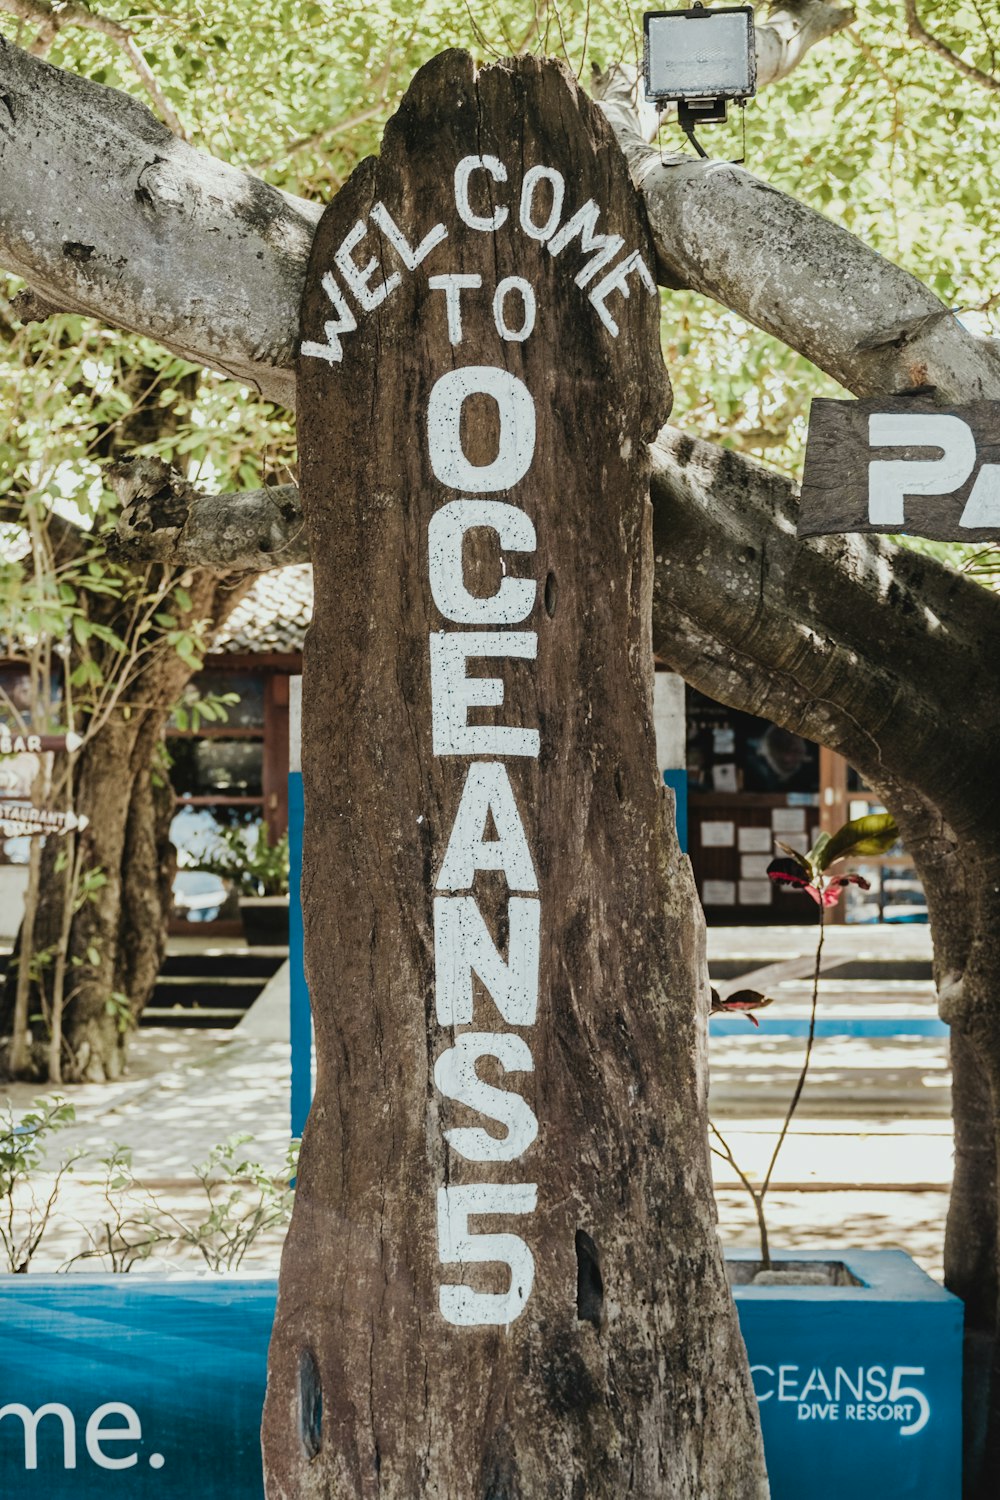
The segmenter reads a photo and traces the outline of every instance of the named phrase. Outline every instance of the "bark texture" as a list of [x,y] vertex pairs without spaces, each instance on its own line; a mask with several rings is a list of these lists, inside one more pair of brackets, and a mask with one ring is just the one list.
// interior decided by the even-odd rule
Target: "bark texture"
[[[381,158],[363,164],[326,214],[317,239],[304,309],[303,339],[321,343],[331,304],[320,283],[346,233],[381,199],[412,244],[439,219],[449,237],[345,342],[341,365],[303,358],[300,386],[302,484],[316,577],[316,608],[306,647],[303,748],[308,813],[304,862],[306,958],[318,1053],[317,1092],[305,1134],[293,1220],[284,1252],[264,1424],[265,1469],[270,1500],[318,1496],[506,1500],[764,1496],[767,1492],[746,1364],[716,1237],[706,1138],[704,933],[655,763],[651,724],[650,571],[645,445],[669,405],[657,334],[658,301],[637,282],[612,307],[622,335],[613,339],[576,282],[579,248],[558,259],[511,224],[486,233],[459,224],[450,195],[455,164],[469,154],[495,156],[509,171],[504,187],[476,182],[476,212],[518,202],[523,174],[538,162],[560,168],[575,203],[595,198],[605,226],[648,255],[646,227],[604,120],[559,67],[524,58],[476,73],[466,54],[449,53],[422,70],[386,131]],[[537,631],[537,659],[488,663],[506,694],[487,722],[539,729],[541,753],[499,761],[486,749],[471,759],[506,766],[537,872],[541,938],[537,1021],[511,1030],[487,989],[476,986],[473,1027],[529,1043],[533,1067],[505,1083],[527,1099],[539,1122],[539,1137],[513,1162],[470,1160],[442,1132],[479,1120],[435,1086],[435,1063],[469,1029],[437,1023],[432,901],[470,760],[433,751],[429,640],[453,626],[433,606],[428,581],[428,521],[455,492],[431,476],[428,401],[439,377],[468,365],[509,371],[533,396],[537,429],[533,463],[503,500],[532,517],[538,546],[504,571],[538,580],[533,609],[516,629]],[[534,1213],[474,1220],[472,1228],[522,1234],[534,1257],[534,1284],[522,1313],[504,1326],[455,1326],[438,1309],[442,1285],[505,1293],[511,1276],[497,1266],[440,1264],[434,1211],[437,1190],[485,1182],[536,1184]],[[489,308],[494,286],[517,274],[537,291],[538,322],[527,341],[501,343]],[[449,344],[442,294],[428,295],[427,276],[444,272],[482,276],[482,300],[464,313],[461,343]],[[501,952],[508,948],[508,888],[501,872],[479,870],[472,888]],[[473,396],[464,413],[461,444],[475,466],[498,451],[493,412]],[[495,544],[480,536],[465,546],[465,583],[481,598],[495,594],[500,574]]]

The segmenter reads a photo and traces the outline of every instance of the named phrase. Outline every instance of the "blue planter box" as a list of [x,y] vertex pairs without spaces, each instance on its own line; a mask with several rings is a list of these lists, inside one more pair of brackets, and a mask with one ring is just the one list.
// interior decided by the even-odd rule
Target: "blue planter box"
[[[273,1279],[36,1276],[0,1277],[0,1494],[4,1500],[169,1500],[262,1500],[259,1423],[277,1284]],[[861,1285],[826,1288],[734,1288],[758,1391],[773,1500],[959,1500],[962,1308],[899,1252],[796,1253],[794,1261],[839,1259]]]
[[[901,1251],[803,1251],[773,1257],[776,1263],[838,1262],[860,1284],[823,1287],[733,1287],[759,1403],[772,1500],[959,1500],[961,1489],[961,1402],[963,1311],[961,1302],[938,1286]],[[729,1262],[756,1261],[756,1251],[730,1252]]]

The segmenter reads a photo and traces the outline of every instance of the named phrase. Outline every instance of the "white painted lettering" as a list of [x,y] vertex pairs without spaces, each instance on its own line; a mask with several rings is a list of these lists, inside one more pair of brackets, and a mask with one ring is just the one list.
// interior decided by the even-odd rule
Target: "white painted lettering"
[[814,1389],[820,1389],[828,1401],[832,1400],[832,1394],[821,1369],[815,1367],[810,1373],[801,1392],[802,1401],[811,1394]]
[[846,1386],[856,1401],[862,1399],[864,1379],[864,1367],[858,1367],[856,1385],[844,1368],[837,1366],[834,1373],[834,1385],[835,1397],[839,1402],[842,1398],[842,1386]]
[[[428,403],[428,438],[431,467],[437,479],[448,487],[476,494],[509,490],[525,476],[534,455],[536,432],[534,400],[522,382],[505,370],[490,366],[465,366],[446,373],[433,386]],[[484,465],[472,465],[466,457],[461,444],[461,413],[464,402],[471,394],[486,393],[496,401],[500,417],[499,451],[493,461]]]
[[[102,1444],[112,1442],[141,1441],[142,1433],[138,1415],[130,1405],[118,1402],[108,1402],[97,1408],[88,1420],[85,1437],[87,1452],[95,1464],[107,1470],[119,1470],[134,1466],[139,1460],[136,1452],[120,1457],[112,1457],[102,1452]],[[108,1429],[101,1426],[109,1415],[124,1418],[125,1425]]]
[[500,228],[507,218],[509,209],[505,206],[497,206],[490,217],[477,215],[471,207],[469,200],[469,180],[472,173],[479,170],[484,171],[497,182],[507,182],[507,169],[494,155],[464,157],[455,168],[454,185],[456,209],[462,221],[471,228],[485,232],[490,232]]
[[373,312],[399,284],[401,280],[400,272],[395,272],[372,289],[371,282],[380,268],[378,261],[373,257],[362,268],[353,260],[352,253],[368,233],[366,223],[359,220],[349,232],[334,255],[334,261],[346,284],[363,311]]
[[500,1294],[482,1293],[464,1284],[439,1287],[440,1310],[447,1322],[460,1326],[508,1325],[523,1311],[534,1281],[534,1257],[522,1238],[509,1234],[472,1234],[467,1223],[473,1215],[528,1214],[537,1208],[537,1185],[487,1183],[440,1188],[438,1194],[438,1247],[441,1264],[500,1263],[510,1268],[511,1280],[508,1292]]
[[19,1416],[24,1432],[24,1469],[37,1469],[37,1426],[44,1416],[57,1416],[63,1426],[63,1469],[76,1469],[76,1425],[73,1421],[73,1413],[59,1401],[48,1401],[33,1412],[18,1401],[11,1401],[8,1405],[0,1408],[0,1423],[7,1416]]
[[[524,175],[520,199],[519,216],[521,229],[533,239],[544,242],[550,238],[560,221],[565,192],[565,182],[562,174],[555,169],[543,166],[534,166]],[[536,189],[543,180],[551,184],[552,204],[547,218],[541,226],[533,220],[531,210]]]
[[959,524],[962,528],[1000,527],[1000,464],[984,464],[981,468],[963,511]]
[[540,944],[540,904],[536,898],[511,897],[508,908],[509,933],[507,961],[501,957],[473,896],[434,898],[436,1015],[439,1025],[451,1027],[473,1023],[474,975],[478,975],[507,1024],[520,1027],[534,1025],[537,1009]]
[[590,300],[602,321],[614,337],[618,336],[619,328],[605,305],[611,291],[619,291],[626,300],[631,293],[626,280],[633,273],[637,274],[649,293],[657,295],[656,284],[640,252],[634,251],[610,270],[590,293]]
[[585,256],[595,251],[592,257],[574,278],[577,285],[583,289],[612,260],[624,246],[623,237],[613,234],[609,235],[596,233],[596,226],[600,211],[596,202],[590,199],[548,241],[549,252],[554,256],[558,256],[576,236],[580,235],[582,252]]
[[342,361],[343,354],[341,336],[357,329],[357,321],[332,273],[328,272],[323,275],[321,283],[337,314],[337,319],[325,322],[324,331],[327,343],[323,344],[313,341],[303,341],[300,352],[307,357],[321,358],[331,365]]
[[76,1432],[73,1414],[65,1404],[55,1402],[47,1403],[33,1411],[22,1403],[12,1402],[0,1408],[0,1421],[9,1416],[19,1417],[23,1425],[25,1448],[25,1470],[35,1470],[38,1466],[38,1426],[41,1419],[47,1416],[55,1416],[61,1420],[63,1429],[63,1467],[70,1470],[76,1468]]
[[869,415],[869,446],[874,447],[939,447],[942,451],[941,459],[910,461],[872,460],[869,465],[869,524],[903,526],[905,522],[904,501],[906,495],[940,495],[952,493],[963,485],[971,473],[976,461],[975,439],[968,425],[958,417],[941,413],[888,413]]
[[[504,762],[474,762],[468,770],[454,824],[436,885],[441,891],[467,891],[471,889],[477,870],[502,870],[509,888],[513,891],[532,893],[539,890],[529,846]],[[492,818],[497,837],[487,840],[483,837],[488,817]]]
[[428,285],[431,290],[441,290],[445,291],[449,341],[454,346],[462,343],[462,330],[460,296],[462,290],[480,288],[483,281],[478,274],[440,274],[429,279]]
[[383,233],[402,261],[407,270],[414,271],[428,255],[433,248],[447,237],[447,231],[443,223],[438,223],[424,237],[416,247],[412,246],[398,227],[383,203],[379,200],[372,208],[370,219]]
[[454,1045],[438,1058],[434,1072],[435,1084],[443,1095],[502,1125],[507,1133],[501,1139],[478,1127],[457,1127],[444,1131],[445,1138],[460,1155],[471,1161],[512,1161],[520,1157],[538,1136],[538,1123],[535,1114],[519,1094],[487,1084],[476,1073],[476,1062],[483,1057],[495,1058],[507,1073],[533,1071],[534,1066],[530,1049],[525,1041],[516,1035],[467,1032],[457,1038]]
[[448,502],[434,513],[429,523],[428,542],[430,585],[434,601],[441,614],[455,623],[509,625],[520,623],[530,615],[538,591],[535,579],[503,577],[495,593],[487,597],[474,596],[466,589],[463,579],[463,542],[467,533],[478,528],[488,528],[496,533],[501,547],[509,551],[534,552],[536,548],[535,528],[527,515],[517,507],[500,501],[462,499]]
[[[529,337],[534,327],[536,315],[536,301],[534,291],[530,284],[521,277],[511,276],[501,281],[497,287],[493,301],[493,312],[496,329],[502,340],[509,342],[523,342]],[[514,329],[508,325],[505,314],[505,302],[511,292],[517,292],[521,299],[522,306],[520,328]]]
[[504,683],[499,677],[467,677],[466,664],[470,657],[510,657],[534,660],[537,654],[537,633],[532,631],[515,632],[485,631],[439,631],[430,636],[433,754],[438,755],[501,755],[537,757],[539,752],[539,732],[535,729],[495,724],[469,724],[467,711],[474,707],[500,707],[504,701]]

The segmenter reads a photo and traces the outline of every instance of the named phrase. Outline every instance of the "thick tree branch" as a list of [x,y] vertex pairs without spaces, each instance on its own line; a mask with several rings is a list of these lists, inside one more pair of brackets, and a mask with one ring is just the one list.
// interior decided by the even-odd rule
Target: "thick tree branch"
[[853,23],[856,14],[849,5],[828,3],[824,0],[777,0],[770,10],[767,22],[756,26],[757,75],[759,87],[779,82],[794,70],[813,46],[829,38]]
[[169,566],[230,569],[254,573],[308,560],[308,547],[297,487],[290,485],[222,495],[202,495],[173,468],[155,457],[120,461],[105,472],[123,508],[117,524],[118,551],[130,559],[157,561]]
[[970,334],[935,295],[911,274],[890,262],[847,231],[735,165],[676,154],[665,159],[646,143],[633,103],[631,79],[620,71],[602,81],[600,102],[629,161],[633,180],[643,195],[650,218],[663,284],[688,287],[711,297],[801,353],[859,397],[933,385],[945,402],[994,396],[1000,389],[1000,354],[996,342]]
[[60,30],[66,27],[75,27],[96,32],[111,39],[123,52],[171,131],[182,139],[188,138],[179,118],[164,94],[156,77],[136,42],[133,33],[119,22],[91,11],[77,0],[0,0],[0,9],[18,18],[39,25],[39,30],[30,51],[34,56],[44,56]]
[[[183,355],[254,385],[265,395],[290,407],[294,401],[293,359],[299,302],[308,250],[322,206],[291,197],[174,139],[138,102],[32,59],[8,42],[0,45],[0,263],[26,278],[50,303],[86,312],[152,336]],[[664,281],[694,285],[803,352],[860,395],[932,383],[949,399],[971,399],[1000,387],[1000,358],[989,342],[967,334],[928,289],[822,217],[734,167],[682,158],[667,167],[643,142],[629,99],[630,84],[621,78],[603,101],[647,201]],[[790,31],[803,15],[786,5],[773,22],[777,75],[796,58]],[[877,296],[885,324],[871,339],[871,309]]]
[[294,403],[293,361],[301,290],[309,248],[323,206],[294,198],[177,140],[139,101],[50,66],[0,38],[0,265],[21,276],[51,305],[96,316],[156,339],[183,356],[244,381],[286,406]]
[[930,51],[942,58],[957,71],[974,82],[991,91],[1000,93],[1000,78],[985,72],[969,63],[929,31],[924,25],[917,8],[917,0],[905,0],[908,33],[911,38],[919,42]]

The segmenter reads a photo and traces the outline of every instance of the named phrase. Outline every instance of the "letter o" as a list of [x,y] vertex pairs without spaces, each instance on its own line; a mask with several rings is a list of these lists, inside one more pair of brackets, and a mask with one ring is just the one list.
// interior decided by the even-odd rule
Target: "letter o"
[[[427,414],[429,455],[432,471],[439,481],[451,488],[475,494],[510,490],[526,474],[534,456],[536,430],[534,401],[525,385],[508,371],[492,366],[465,366],[448,372],[439,378],[430,394]],[[500,419],[500,437],[497,456],[487,465],[474,465],[466,458],[461,441],[461,412],[466,397],[480,393],[490,395],[498,404]]]
[[[498,334],[503,341],[523,342],[529,337],[534,328],[536,313],[536,301],[533,288],[524,278],[510,275],[498,284],[493,300],[493,315]],[[513,290],[521,295],[523,311],[521,327],[517,330],[511,329],[505,320],[504,309],[507,297]]]
[[[564,199],[565,185],[563,176],[555,169],[543,166],[532,167],[525,175],[522,184],[519,209],[519,219],[522,230],[532,238],[543,242],[549,239],[559,223]],[[543,225],[536,225],[532,219],[530,212],[536,185],[543,180],[548,180],[552,186],[553,201],[549,215]]]

